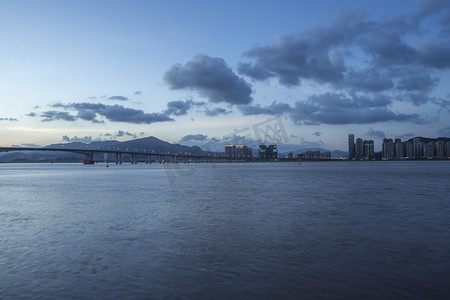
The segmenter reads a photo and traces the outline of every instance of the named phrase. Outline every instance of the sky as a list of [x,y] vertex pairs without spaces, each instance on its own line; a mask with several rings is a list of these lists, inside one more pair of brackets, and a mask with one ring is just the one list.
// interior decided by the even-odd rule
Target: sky
[[0,1],[0,146],[42,146],[61,142],[107,140],[124,140],[153,136],[169,142],[208,147],[219,141],[230,143],[276,142],[281,150],[316,147],[333,150],[347,150],[347,135],[352,132],[356,137],[375,140],[375,150],[380,150],[382,138],[398,138],[450,136],[450,1],[443,0],[349,1],[264,1],[258,0],[236,1],[4,1]]

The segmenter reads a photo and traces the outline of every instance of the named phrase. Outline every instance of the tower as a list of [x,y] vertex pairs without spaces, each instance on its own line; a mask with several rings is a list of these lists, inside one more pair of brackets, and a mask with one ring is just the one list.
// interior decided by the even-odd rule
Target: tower
[[348,145],[349,149],[348,154],[348,158],[351,159],[355,157],[355,147],[354,134],[349,134],[348,137]]

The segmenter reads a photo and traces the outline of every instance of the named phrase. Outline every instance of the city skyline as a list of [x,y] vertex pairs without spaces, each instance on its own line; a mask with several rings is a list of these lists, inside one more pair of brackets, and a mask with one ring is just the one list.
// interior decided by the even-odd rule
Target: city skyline
[[450,39],[450,4],[446,1],[346,1],[338,3],[334,1],[229,2],[225,3],[168,1],[164,3],[137,1],[132,4],[106,1],[66,3],[25,1],[4,3],[0,14],[2,46],[0,50],[2,100],[0,104],[0,146],[21,145],[46,145],[61,142],[117,139],[121,141],[144,136],[154,136],[173,143],[204,144],[235,133],[239,138],[257,140],[257,136],[239,131],[277,116],[282,120],[287,137],[276,143],[315,148],[347,150],[346,138],[350,131],[363,140],[374,140],[376,152],[381,151],[382,140],[387,137],[398,138],[450,136],[450,98]]

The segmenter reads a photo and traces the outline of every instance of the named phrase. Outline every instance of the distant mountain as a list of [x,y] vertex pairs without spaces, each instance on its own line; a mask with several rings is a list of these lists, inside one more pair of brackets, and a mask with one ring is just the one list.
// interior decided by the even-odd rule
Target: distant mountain
[[[110,150],[117,149],[129,151],[143,151],[157,153],[188,154],[191,155],[207,155],[212,152],[205,151],[197,146],[187,146],[176,144],[172,144],[161,140],[155,137],[148,137],[121,142],[116,140],[108,141],[98,141],[87,144],[79,142],[63,143],[52,144],[44,147],[44,148],[69,149],[97,149]],[[6,153],[0,156],[0,162],[46,162],[50,161],[57,162],[78,162],[84,160],[84,155],[75,153],[65,152],[33,151],[16,152]],[[94,159],[98,161],[103,161],[104,155],[100,153],[94,155]],[[124,158],[125,162],[128,158],[125,154]]]
[[416,137],[408,139],[407,142],[413,142],[413,140],[417,138],[421,139],[421,142],[428,143],[432,142],[443,141],[444,143],[449,142],[450,142],[450,138],[444,137],[433,138],[421,137]]
[[20,152],[9,152],[1,156],[0,157],[0,163],[15,162],[51,162],[49,161],[56,162],[79,162],[83,160],[84,156],[80,154],[73,153],[67,152],[58,152],[36,151],[22,151]]

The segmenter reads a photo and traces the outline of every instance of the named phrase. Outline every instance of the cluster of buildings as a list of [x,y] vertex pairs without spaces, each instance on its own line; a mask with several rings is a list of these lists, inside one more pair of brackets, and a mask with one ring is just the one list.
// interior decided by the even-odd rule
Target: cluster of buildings
[[252,159],[252,148],[242,145],[225,145],[225,157],[230,158],[235,158],[239,159],[239,158],[248,160]]
[[436,141],[426,142],[420,138],[415,138],[406,142],[402,142],[401,139],[395,139],[395,140],[384,138],[382,146],[382,158],[386,160],[397,159],[441,159],[450,157],[450,142]]
[[331,152],[322,152],[319,150],[315,150],[317,151],[308,151],[298,154],[299,158],[300,158],[303,160],[330,160],[331,158]]
[[260,160],[274,160],[278,158],[278,150],[276,145],[274,144],[270,145],[266,145],[262,144],[263,145],[259,145],[258,158]]
[[354,134],[349,134],[348,137],[348,147],[349,145],[348,158],[351,159],[358,159],[362,160],[367,159],[373,159],[374,157],[374,141],[372,140],[362,140],[361,138],[357,138],[355,143],[355,139]]
[[[225,151],[224,155],[228,158],[238,159],[251,160],[253,157],[252,152],[252,148],[242,145],[225,145]],[[261,144],[263,145],[259,145],[258,156],[258,160],[274,160],[278,159],[278,153],[277,144],[267,145]]]

